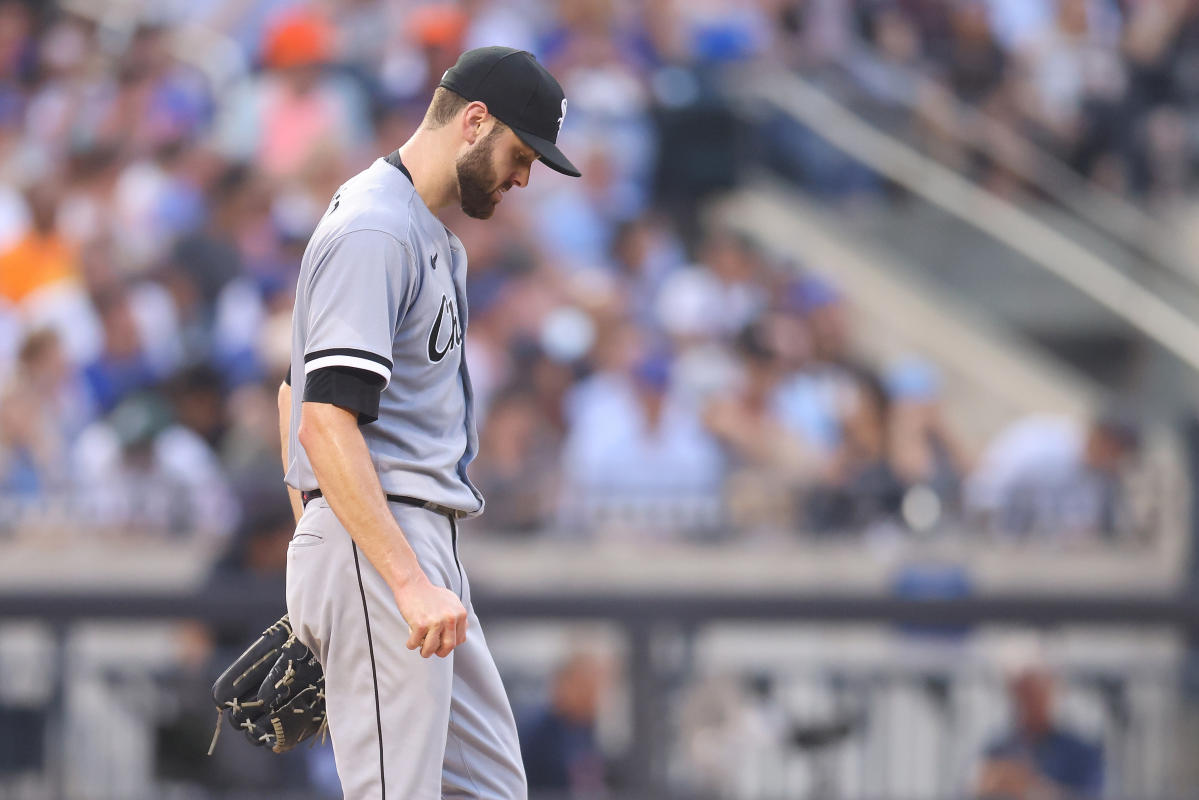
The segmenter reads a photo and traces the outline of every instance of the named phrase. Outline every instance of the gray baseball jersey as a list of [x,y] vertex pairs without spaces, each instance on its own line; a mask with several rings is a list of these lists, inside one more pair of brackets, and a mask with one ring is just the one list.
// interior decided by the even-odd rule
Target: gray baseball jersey
[[[471,386],[462,349],[468,316],[465,289],[467,258],[460,240],[437,219],[420,198],[402,164],[395,156],[379,160],[341,186],[316,228],[303,256],[294,306],[291,373],[293,385],[301,388],[314,372],[327,367],[350,367],[378,377],[384,386],[378,399],[377,420],[360,411],[361,429],[385,492],[414,497],[477,515],[483,509],[483,498],[467,478],[466,469],[478,450]],[[287,483],[301,491],[319,488],[297,434],[305,391],[293,390]]]
[[[482,499],[464,473],[477,448],[470,384],[464,361],[466,255],[460,241],[437,220],[417,194],[397,154],[379,160],[342,186],[316,229],[303,258],[293,318],[292,405],[287,481],[301,491],[320,488],[297,434],[304,399],[331,402],[355,411],[384,491],[472,513],[482,510]],[[445,658],[424,658],[404,646],[409,632],[388,582],[365,557],[323,496],[307,501],[287,554],[287,606],[297,637],[317,654],[325,671],[328,720],[339,778],[346,798],[527,800],[515,721],[471,601],[469,579],[457,556],[457,515],[397,502],[387,504],[430,582],[457,594],[470,619],[466,641]]]

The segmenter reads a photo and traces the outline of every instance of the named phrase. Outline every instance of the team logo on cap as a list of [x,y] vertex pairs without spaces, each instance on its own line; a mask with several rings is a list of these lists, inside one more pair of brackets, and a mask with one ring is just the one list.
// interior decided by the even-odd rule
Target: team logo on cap
[[557,120],[558,129],[558,133],[560,136],[561,129],[567,110],[567,99],[564,97],[561,104],[561,116]]

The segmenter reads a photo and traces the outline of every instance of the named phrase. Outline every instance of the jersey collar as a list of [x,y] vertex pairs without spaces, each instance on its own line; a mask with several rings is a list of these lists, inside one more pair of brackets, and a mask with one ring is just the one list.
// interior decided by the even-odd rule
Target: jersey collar
[[410,173],[403,163],[398,149],[385,157],[385,161],[392,166],[396,168],[405,175],[409,182],[415,184]]

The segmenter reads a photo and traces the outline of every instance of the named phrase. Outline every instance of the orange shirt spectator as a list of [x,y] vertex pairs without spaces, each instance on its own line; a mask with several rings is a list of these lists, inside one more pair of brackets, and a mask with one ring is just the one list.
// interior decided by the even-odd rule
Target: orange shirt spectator
[[62,238],[53,232],[47,233],[32,229],[11,248],[0,256],[0,296],[16,304],[20,303],[34,291],[57,282],[75,278],[77,274],[75,249]]
[[59,189],[53,182],[32,187],[26,195],[30,219],[30,227],[10,248],[0,253],[0,297],[17,305],[39,289],[75,277],[78,273],[75,249],[56,231],[56,218],[60,193]]

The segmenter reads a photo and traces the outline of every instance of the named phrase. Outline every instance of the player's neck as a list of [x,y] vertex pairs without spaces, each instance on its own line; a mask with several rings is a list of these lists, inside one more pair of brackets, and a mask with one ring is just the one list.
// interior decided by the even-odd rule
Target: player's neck
[[400,157],[411,176],[415,189],[428,208],[435,213],[458,201],[458,190],[456,174],[453,168],[456,154],[454,148],[430,131],[418,129],[407,142],[399,148]]

